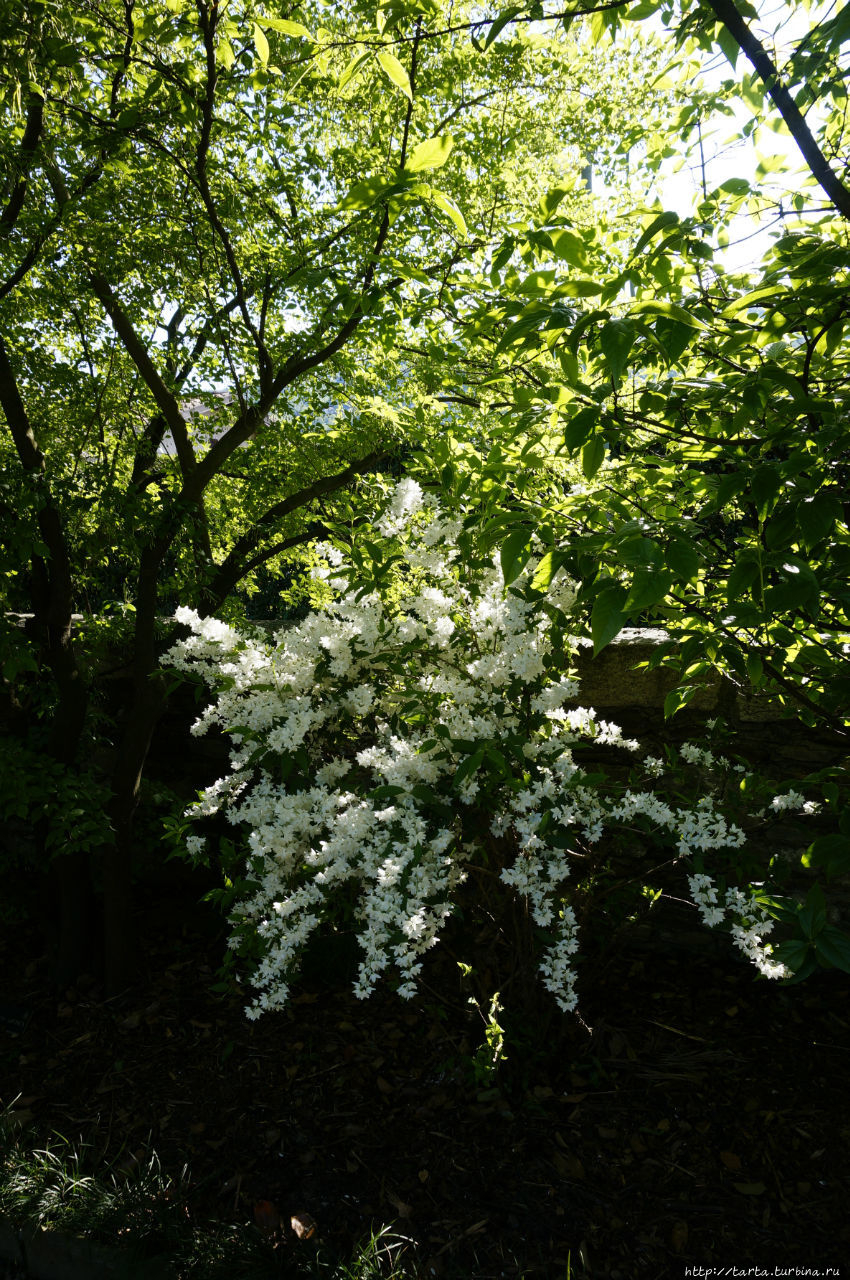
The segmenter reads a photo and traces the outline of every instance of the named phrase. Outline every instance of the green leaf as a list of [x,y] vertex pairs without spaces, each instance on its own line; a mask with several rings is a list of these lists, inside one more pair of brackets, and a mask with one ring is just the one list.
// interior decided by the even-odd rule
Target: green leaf
[[667,694],[664,701],[663,714],[665,719],[669,719],[686,706],[696,695],[699,689],[696,685],[677,686]]
[[725,180],[718,186],[717,191],[737,195],[741,195],[749,193],[752,189],[749,180],[738,177],[733,177]]
[[763,309],[763,305],[768,299],[777,297],[780,291],[778,285],[768,285],[759,288],[739,298],[727,306],[721,314],[722,318],[733,318],[742,311],[753,309]]
[[408,73],[396,57],[387,50],[381,50],[376,56],[378,62],[381,67],[393,84],[399,88],[412,103],[413,99]]
[[839,500],[822,491],[813,497],[805,499],[798,504],[796,512],[797,522],[802,533],[805,546],[810,549],[830,533],[836,521],[841,518],[842,510]]
[[674,320],[691,328],[700,330],[706,327],[701,321],[684,308],[676,304],[661,300],[648,300],[634,303],[629,311],[631,315],[655,315]]
[[618,562],[636,569],[650,568],[655,569],[661,569],[663,559],[660,546],[655,540],[644,537],[631,530],[628,535],[617,540],[616,545],[616,554]]
[[765,544],[772,550],[781,550],[786,548],[794,542],[797,534],[798,524],[797,512],[793,506],[785,505],[771,516],[764,529]]
[[589,297],[601,294],[604,288],[603,284],[593,280],[570,277],[559,286],[559,290],[564,296],[575,297]]
[[262,29],[255,23],[253,25],[253,37],[255,46],[260,60],[264,65],[268,62],[270,54],[270,50],[268,41]]
[[678,580],[687,582],[695,580],[698,576],[700,564],[699,555],[694,545],[681,539],[672,539],[668,545],[665,555],[666,565]]
[[595,599],[591,615],[591,632],[595,656],[613,640],[625,624],[629,616],[623,611],[627,593],[624,587],[617,585],[604,588]]
[[[536,336],[546,313],[541,307],[539,303],[532,303],[530,308],[508,327],[497,345],[494,354],[498,355],[517,343],[522,338],[532,334]],[[534,341],[534,346],[539,345],[538,341]],[[527,343],[523,345],[531,345]]]
[[453,139],[449,134],[438,137],[433,137],[417,145],[413,150],[407,160],[404,167],[406,171],[417,172],[427,169],[439,168],[446,163],[453,146]]
[[665,211],[658,215],[642,233],[631,255],[632,260],[637,257],[658,232],[666,228],[679,223],[679,217],[675,212]]
[[500,561],[503,575],[506,586],[515,581],[527,563],[531,555],[531,535],[527,529],[521,528],[513,531],[504,541],[500,550]]
[[486,51],[496,39],[501,32],[513,19],[517,14],[524,11],[525,6],[519,5],[508,9],[502,12],[492,23],[483,44],[483,51]]
[[558,187],[554,187],[547,192],[540,202],[539,207],[540,214],[544,220],[550,218],[564,198],[569,193],[566,188]]
[[599,409],[595,406],[584,407],[570,419],[565,430],[565,445],[571,454],[586,444],[599,418]]
[[758,561],[752,552],[746,551],[737,561],[729,576],[726,587],[726,598],[730,602],[738,598],[747,591],[759,575],[759,566]]
[[634,326],[628,320],[614,319],[604,325],[600,335],[600,345],[613,377],[618,379],[626,367],[628,357],[634,342],[636,334]]
[[746,668],[751,684],[756,688],[760,687],[764,680],[764,669],[762,659],[758,654],[751,653],[746,656]]
[[364,209],[372,207],[394,184],[390,179],[377,176],[363,180],[355,185],[340,204],[340,209]]
[[662,316],[656,322],[654,328],[655,336],[670,364],[675,364],[693,340],[696,332],[693,327]]
[[348,64],[339,77],[337,84],[338,89],[342,89],[354,76],[363,65],[369,60],[370,55],[367,51],[354,57]]
[[574,232],[564,228],[551,232],[550,237],[555,255],[560,259],[580,269],[586,269],[588,260],[587,247],[585,240]]
[[532,579],[531,586],[533,590],[543,592],[547,591],[555,575],[567,559],[565,553],[555,550],[545,552],[539,563]]
[[811,958],[811,947],[809,942],[801,939],[792,939],[781,943],[773,948],[773,958],[784,964],[797,975],[805,970],[803,974],[812,972],[815,966],[809,963]]
[[281,33],[295,37],[302,38],[313,39],[311,33],[303,24],[286,19],[271,18],[264,15],[263,20],[266,26],[271,28]]
[[752,474],[750,480],[751,491],[760,517],[766,515],[772,508],[784,484],[778,468],[770,463],[756,469]]
[[660,570],[648,568],[638,570],[634,576],[624,608],[625,612],[632,614],[637,613],[663,600],[668,594],[672,581],[671,573]]
[[819,959],[840,970],[850,974],[850,938],[839,929],[829,926],[822,930],[815,941],[814,946]]
[[475,773],[479,769],[485,758],[485,750],[482,748],[464,758],[455,770],[452,781],[455,788],[459,788],[464,781]]
[[829,879],[834,875],[845,875],[850,873],[850,836],[838,833],[818,837],[809,847],[804,858],[805,865],[816,865],[823,868]]
[[734,71],[736,66],[738,56],[740,49],[737,41],[729,30],[725,25],[720,24],[720,29],[717,35],[717,42]]
[[605,442],[601,433],[595,433],[582,450],[582,472],[587,479],[592,479],[598,471],[604,459],[605,453]]
[[826,925],[826,904],[824,895],[819,883],[815,883],[808,892],[805,905],[798,913],[798,919],[800,927],[805,936],[810,939],[816,938]]
[[450,218],[463,238],[468,238],[468,230],[463,215],[455,202],[449,196],[442,192],[432,188],[430,196],[431,200],[441,208]]
[[764,606],[768,612],[777,614],[796,609],[803,609],[813,617],[818,613],[820,588],[819,583],[810,566],[798,557],[786,554],[781,563],[775,567],[779,582],[767,588],[764,594]]
[[666,0],[640,0],[635,6],[629,9],[623,16],[625,21],[641,21],[653,15],[660,9],[665,7]]

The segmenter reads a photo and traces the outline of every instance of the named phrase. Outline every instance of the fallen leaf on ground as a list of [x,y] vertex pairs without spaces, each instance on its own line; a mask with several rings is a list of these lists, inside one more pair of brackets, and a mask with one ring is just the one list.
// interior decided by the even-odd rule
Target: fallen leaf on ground
[[291,1215],[290,1223],[293,1231],[299,1240],[303,1240],[310,1239],[315,1233],[317,1228],[317,1224],[310,1214],[303,1211]]

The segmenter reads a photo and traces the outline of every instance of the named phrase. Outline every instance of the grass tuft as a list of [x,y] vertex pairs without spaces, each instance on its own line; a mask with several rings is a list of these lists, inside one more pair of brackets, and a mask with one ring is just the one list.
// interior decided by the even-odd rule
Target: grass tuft
[[225,1280],[273,1280],[282,1276],[321,1280],[418,1280],[412,1240],[385,1227],[374,1232],[345,1259],[333,1256],[321,1241],[273,1247],[249,1224],[196,1219],[189,1205],[190,1177],[186,1166],[177,1180],[164,1173],[154,1152],[143,1163],[117,1160],[105,1168],[98,1168],[98,1154],[90,1144],[56,1134],[39,1149],[27,1144],[26,1129],[15,1129],[14,1111],[8,1110],[0,1118],[0,1215],[22,1235],[35,1229],[50,1230],[95,1243],[121,1247],[135,1260],[155,1259],[167,1280]]

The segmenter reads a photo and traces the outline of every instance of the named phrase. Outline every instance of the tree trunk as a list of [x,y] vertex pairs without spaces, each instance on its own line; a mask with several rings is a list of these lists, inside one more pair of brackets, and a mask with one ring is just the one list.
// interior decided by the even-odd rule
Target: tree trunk
[[[77,768],[79,750],[88,708],[88,690],[77,662],[72,629],[73,585],[70,555],[62,518],[51,493],[45,460],[28,415],[6,346],[0,336],[0,404],[25,474],[29,477],[39,495],[36,518],[40,539],[46,550],[32,548],[30,557],[33,616],[30,629],[55,683],[58,700],[46,746],[46,754],[72,773]],[[77,852],[55,855],[46,872],[57,897],[58,919],[53,975],[58,982],[72,981],[86,966],[90,927],[91,887],[87,855]],[[47,866],[47,820],[36,834]]]
[[153,734],[166,704],[165,680],[154,672],[135,686],[132,704],[120,744],[113,779],[113,795],[110,812],[114,833],[113,843],[103,850],[103,880],[104,959],[107,993],[112,996],[125,989],[136,977],[138,953],[134,916],[133,885],[134,852],[133,847],[133,825],[139,797],[139,789]]
[[103,851],[103,890],[104,954],[107,991],[111,995],[125,989],[136,977],[138,952],[136,943],[133,896],[133,828],[141,781],[154,731],[167,703],[165,679],[157,671],[158,655],[156,628],[158,601],[158,578],[162,556],[162,546],[155,543],[142,550],[137,586],[132,698],[119,747],[113,774],[110,813],[114,831],[114,842]]
[[[48,876],[55,904],[55,935],[48,940],[48,947],[53,950],[52,976],[56,987],[66,987],[81,974],[92,969],[95,959],[93,940],[94,905],[89,852],[74,850],[53,852],[45,847],[48,824],[46,820],[39,835],[46,861],[49,857]],[[47,743],[47,754],[72,774],[77,768],[81,741],[88,707],[88,691],[81,675],[74,652],[70,613],[59,627],[49,622],[44,626],[46,661],[58,688],[59,698]]]

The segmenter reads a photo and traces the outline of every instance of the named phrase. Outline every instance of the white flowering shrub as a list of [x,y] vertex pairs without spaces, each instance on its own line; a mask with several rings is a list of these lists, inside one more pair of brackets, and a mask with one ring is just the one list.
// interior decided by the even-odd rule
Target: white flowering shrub
[[[752,895],[731,890],[721,899],[701,860],[709,853],[742,845],[743,831],[725,819],[709,795],[692,806],[675,806],[651,789],[665,765],[652,757],[636,767],[644,788],[592,784],[573,756],[576,745],[590,740],[617,746],[639,760],[639,746],[580,704],[580,687],[568,671],[576,641],[569,618],[576,588],[561,570],[541,586],[542,549],[507,586],[499,561],[461,552],[462,526],[409,479],[397,485],[368,540],[369,564],[330,545],[320,546],[317,575],[326,584],[329,603],[272,637],[247,634],[183,608],[175,615],[191,632],[167,654],[167,664],[205,679],[216,696],[193,728],[198,735],[218,725],[232,738],[231,771],[203,793],[193,812],[198,818],[224,809],[230,822],[247,829],[249,890],[232,915],[234,949],[260,945],[249,1018],[285,1004],[300,954],[312,932],[336,911],[341,896],[353,901],[362,956],[355,991],[368,997],[381,975],[394,970],[400,996],[412,997],[425,953],[435,944],[470,868],[485,865],[526,902],[540,937],[539,970],[544,984],[565,1012],[576,1008],[574,959],[580,942],[570,883],[574,854],[599,842],[605,832],[638,827],[673,843],[690,871],[692,897],[708,925],[727,921],[737,943],[768,977],[784,974],[763,938],[774,925]],[[685,747],[684,758],[704,762],[705,752]]]

